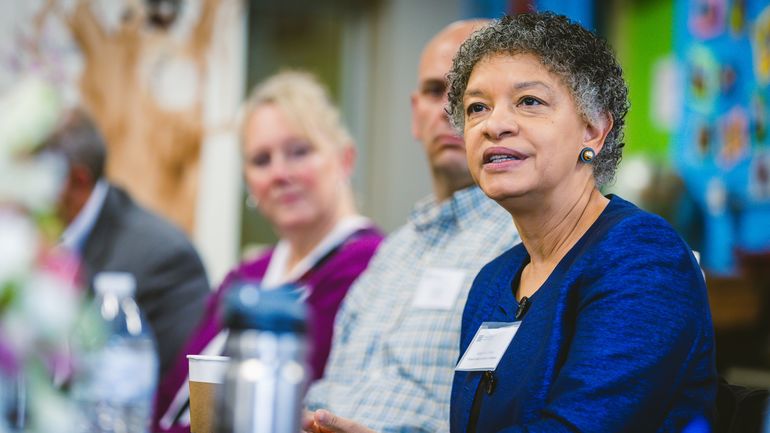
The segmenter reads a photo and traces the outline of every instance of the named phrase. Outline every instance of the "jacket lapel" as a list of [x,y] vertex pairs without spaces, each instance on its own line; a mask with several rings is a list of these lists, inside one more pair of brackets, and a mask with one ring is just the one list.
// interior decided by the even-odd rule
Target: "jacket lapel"
[[114,247],[115,238],[113,234],[120,222],[120,215],[122,207],[120,193],[115,187],[109,186],[105,201],[93,227],[84,245],[82,257],[85,271],[84,276],[85,282],[90,288],[92,279],[96,270],[104,268],[110,257],[110,253]]

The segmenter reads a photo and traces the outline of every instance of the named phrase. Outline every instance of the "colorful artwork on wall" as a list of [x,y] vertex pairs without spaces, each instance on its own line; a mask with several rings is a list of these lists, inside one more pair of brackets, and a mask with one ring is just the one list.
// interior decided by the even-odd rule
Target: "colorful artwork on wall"
[[770,85],[770,3],[766,0],[679,0],[675,7],[675,50],[684,72],[683,124],[675,134],[672,148],[675,164],[684,181],[688,191],[698,205],[704,220],[703,266],[713,272],[728,274],[735,271],[735,251],[739,249],[754,251],[770,251],[770,154],[768,134]]

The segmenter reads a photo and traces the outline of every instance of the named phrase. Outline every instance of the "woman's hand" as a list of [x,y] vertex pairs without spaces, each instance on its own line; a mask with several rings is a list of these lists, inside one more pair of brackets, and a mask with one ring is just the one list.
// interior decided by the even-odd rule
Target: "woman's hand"
[[321,409],[314,412],[305,411],[303,415],[302,427],[304,433],[376,433],[366,427],[351,420],[337,416],[326,410]]

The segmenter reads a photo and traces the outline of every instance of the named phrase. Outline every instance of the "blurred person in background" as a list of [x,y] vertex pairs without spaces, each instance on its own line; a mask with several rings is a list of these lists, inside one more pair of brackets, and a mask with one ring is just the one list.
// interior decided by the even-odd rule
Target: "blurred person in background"
[[[612,180],[623,151],[623,129],[628,108],[628,91],[620,65],[606,42],[566,17],[544,13],[505,17],[471,36],[457,52],[450,75],[449,112],[455,126],[464,131],[471,174],[484,192],[510,213],[523,241],[481,269],[471,289],[462,322],[461,351],[469,357],[458,362],[452,389],[451,432],[681,432],[691,423],[713,421],[717,387],[713,329],[704,279],[691,249],[666,221],[614,195],[604,196],[598,188]],[[490,323],[510,334],[494,351],[500,358],[495,366],[472,360]]]
[[[328,355],[337,310],[352,283],[366,267],[382,240],[382,234],[371,221],[357,213],[351,181],[356,155],[354,144],[327,92],[313,76],[305,72],[287,71],[270,77],[255,88],[246,104],[242,136],[243,171],[249,193],[258,210],[269,220],[280,239],[277,245],[255,259],[246,261],[230,272],[210,301],[200,327],[189,341],[183,354],[222,354],[227,333],[221,326],[220,306],[229,289],[238,281],[254,281],[267,291],[291,282],[305,289],[303,297],[309,308],[311,345],[309,360],[312,381],[322,376]],[[156,410],[154,431],[189,431],[188,390],[188,360],[181,355],[172,372],[162,379]]]
[[108,181],[104,176],[106,149],[104,139],[89,115],[84,110],[72,110],[45,145],[44,150],[62,155],[67,162],[68,166],[58,205],[58,213],[67,226],[61,238],[62,245],[77,253],[82,259],[84,285],[91,289],[94,275],[103,271],[119,271],[133,274],[137,283],[135,298],[139,307],[148,320],[157,341],[161,374],[168,370],[176,358],[184,343],[201,319],[210,288],[204,267],[193,245],[181,230],[161,217],[136,204],[124,190]]
[[[423,49],[417,73],[418,88],[411,95],[413,136],[424,146],[433,183],[433,194],[416,204],[408,222],[389,236],[344,303],[336,325],[332,352],[325,377],[311,386],[306,401],[309,409],[315,410],[320,422],[331,413],[371,426],[382,432],[448,432],[449,400],[453,368],[458,355],[461,313],[473,279],[483,265],[519,240],[510,216],[475,185],[468,169],[463,140],[452,127],[445,111],[447,83],[446,76],[458,47],[476,29],[484,25],[486,21],[470,20],[453,23],[441,30]],[[318,428],[308,412],[305,429]]]

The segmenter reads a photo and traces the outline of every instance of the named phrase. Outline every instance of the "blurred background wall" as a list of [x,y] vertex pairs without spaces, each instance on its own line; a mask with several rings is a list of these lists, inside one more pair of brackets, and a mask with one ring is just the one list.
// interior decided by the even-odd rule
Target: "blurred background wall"
[[[357,144],[359,155],[354,180],[358,200],[363,212],[389,231],[403,223],[415,201],[431,191],[427,165],[421,145],[412,138],[410,127],[410,94],[416,87],[417,65],[422,46],[443,26],[461,17],[460,0],[329,0],[322,2],[291,0],[280,2],[256,0],[250,3],[249,18],[249,87],[284,67],[304,68],[318,74],[336,97]],[[271,242],[275,237],[264,222],[246,207],[243,220],[242,244]]]
[[[194,238],[213,280],[218,281],[238,259],[241,187],[235,117],[245,86],[246,21],[244,13],[246,5],[236,0],[211,0],[189,1],[161,0],[144,2],[103,0],[81,2],[74,0],[34,0],[22,2],[2,0],[0,4],[0,91],[10,88],[24,76],[35,74],[55,83],[70,106],[82,104],[90,110],[106,137],[108,148],[107,170],[109,179],[127,189],[138,201],[174,222]],[[147,22],[140,22],[135,9],[142,5],[148,12]]]

